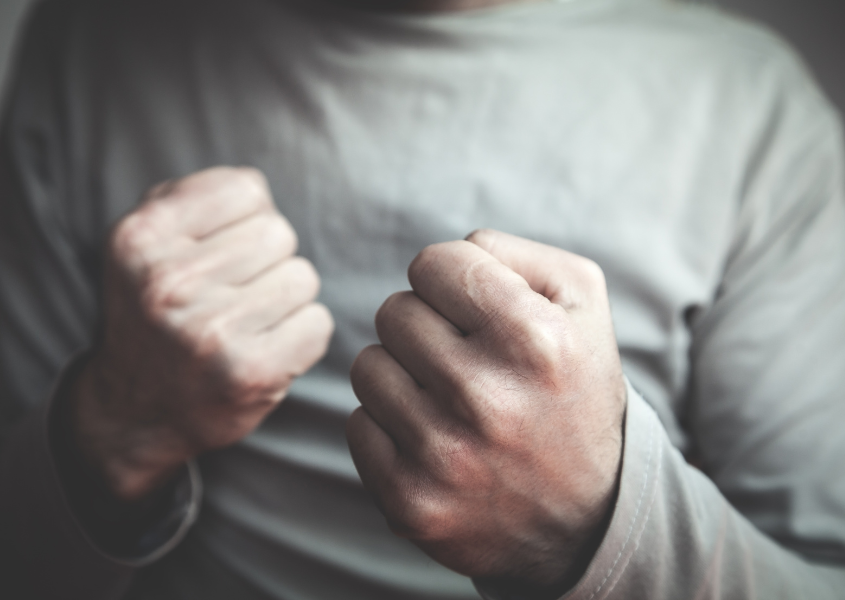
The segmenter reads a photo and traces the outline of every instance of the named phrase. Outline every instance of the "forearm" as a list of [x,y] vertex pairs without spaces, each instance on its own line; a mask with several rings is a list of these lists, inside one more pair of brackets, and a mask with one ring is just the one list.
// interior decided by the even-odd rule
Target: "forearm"
[[172,483],[142,504],[124,505],[109,497],[84,473],[68,432],[67,390],[81,362],[77,359],[66,369],[49,403],[26,417],[16,428],[3,448],[0,461],[0,547],[3,589],[14,589],[26,597],[48,600],[67,598],[105,599],[120,598],[129,584],[136,568],[155,561],[178,544],[195,518],[199,504],[200,486],[195,468],[191,467]]
[[18,590],[21,598],[42,598],[46,600],[80,598],[103,600],[120,598],[130,582],[134,569],[105,555],[92,543],[70,508],[56,470],[47,436],[48,406],[30,414],[18,424],[2,450],[0,457],[0,563],[2,570],[3,590]]
[[[566,598],[570,600],[598,600],[602,598],[647,598],[651,600],[674,600],[678,598],[744,598],[836,600],[845,597],[845,569],[812,564],[777,544],[753,526],[727,502],[712,482],[696,469],[689,466],[668,440],[657,417],[639,396],[629,391],[624,460],[620,493],[611,524],[603,542],[582,579]],[[481,590],[486,598],[499,600],[494,590]]]

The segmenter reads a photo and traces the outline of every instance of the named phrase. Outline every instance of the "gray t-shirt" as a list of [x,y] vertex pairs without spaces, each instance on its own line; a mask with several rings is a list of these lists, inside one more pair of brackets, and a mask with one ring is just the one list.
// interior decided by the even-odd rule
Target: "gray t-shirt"
[[471,581],[439,566],[408,542],[392,536],[358,479],[344,439],[345,420],[357,404],[347,378],[352,360],[363,347],[376,341],[373,314],[389,293],[407,288],[406,267],[421,248],[488,226],[564,248],[595,260],[605,270],[624,369],[631,384],[620,495],[606,539],[570,598],[676,600],[680,598],[845,598],[845,204],[841,124],[793,55],[768,33],[710,10],[658,0],[583,0],[543,2],[436,16],[377,15],[280,0],[49,0],[39,10],[28,35],[4,127],[0,212],[0,393],[4,428],[44,399],[63,364],[96,334],[102,242],[110,226],[137,203],[146,187],[219,163],[255,165],[267,173],[278,207],[299,233],[302,254],[313,261],[323,280],[321,299],[333,312],[338,329],[326,359],[295,383],[290,395],[257,431],[237,445],[200,458],[205,493],[200,517],[185,541],[164,559],[142,570],[130,598],[415,600],[478,598]]

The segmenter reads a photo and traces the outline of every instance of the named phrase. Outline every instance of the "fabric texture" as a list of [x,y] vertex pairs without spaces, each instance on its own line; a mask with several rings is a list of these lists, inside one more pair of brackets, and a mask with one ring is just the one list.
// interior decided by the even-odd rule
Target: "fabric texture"
[[845,598],[845,435],[845,191],[841,122],[792,53],[770,34],[706,8],[655,0],[582,0],[527,4],[436,16],[378,15],[280,0],[45,0],[32,17],[5,109],[0,147],[0,484],[1,549],[51,580],[51,598],[119,598],[134,573],[90,542],[63,501],[42,426],[51,388],[72,354],[93,344],[97,332],[103,239],[112,225],[135,206],[148,186],[216,164],[250,164],[266,172],[278,207],[299,233],[300,249],[322,276],[321,300],[333,313],[338,328],[325,360],[294,384],[289,396],[252,436],[199,460],[205,493],[198,521],[178,549],[135,574],[126,598],[440,600],[478,598],[471,581],[434,563],[410,543],[392,536],[361,484],[348,453],[343,426],[356,405],[347,370],[360,349],[377,340],[371,320],[387,295],[408,287],[405,272],[412,258],[427,244],[461,238],[477,227],[495,228],[573,251],[595,260],[605,271],[623,367],[631,383],[620,494],[608,532],[582,581],[566,599]]

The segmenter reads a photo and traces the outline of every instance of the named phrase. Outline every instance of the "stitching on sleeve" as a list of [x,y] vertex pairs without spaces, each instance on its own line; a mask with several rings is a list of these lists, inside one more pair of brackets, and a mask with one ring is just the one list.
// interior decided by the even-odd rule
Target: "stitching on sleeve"
[[[652,420],[648,439],[649,451],[646,463],[646,472],[643,484],[634,515],[625,540],[614,561],[604,578],[587,600],[592,600],[602,589],[612,575],[626,548],[632,536],[647,488],[652,468],[651,459],[654,446],[653,438],[656,427],[655,421]],[[649,509],[643,524],[647,523],[650,513],[651,502],[649,505]],[[662,445],[658,454],[658,465],[662,454]]]
[[[635,552],[639,545],[639,540],[644,531],[651,514],[651,509],[653,506],[657,497],[656,491],[652,495],[645,514],[645,518],[643,522],[643,526],[637,539],[634,550]],[[655,475],[655,489],[662,470],[662,461],[663,447],[662,443],[659,447],[658,453],[656,461],[657,467]],[[607,592],[610,593],[618,583],[620,581],[617,579]],[[629,556],[622,568],[624,569],[627,565],[631,557]]]

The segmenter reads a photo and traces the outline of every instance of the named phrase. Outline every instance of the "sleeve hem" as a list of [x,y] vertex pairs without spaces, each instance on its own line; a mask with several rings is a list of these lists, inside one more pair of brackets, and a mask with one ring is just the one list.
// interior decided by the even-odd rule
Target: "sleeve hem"
[[138,568],[146,566],[156,562],[176,547],[186,535],[198,516],[202,493],[202,483],[199,469],[195,461],[191,460],[186,464],[188,492],[187,506],[179,507],[182,515],[177,528],[165,541],[143,556],[135,558],[129,558],[113,557],[107,554],[111,560],[129,567]]
[[594,600],[607,597],[619,580],[639,546],[639,542],[648,522],[657,493],[661,470],[663,447],[661,433],[662,426],[656,414],[626,379],[628,395],[625,434],[625,444],[619,494],[610,525],[604,539],[585,574],[573,590],[561,598],[568,600]]
[[50,439],[50,425],[57,395],[61,393],[63,383],[79,369],[81,363],[89,354],[88,350],[76,353],[63,370],[52,392],[41,420],[41,442],[45,445],[49,464],[47,468],[49,478],[54,482],[57,494],[75,529],[86,545],[104,559],[117,565],[135,569],[152,564],[164,556],[179,544],[198,517],[202,494],[202,485],[200,473],[195,461],[189,461],[186,465],[184,478],[186,487],[185,500],[175,506],[169,521],[175,523],[169,527],[163,527],[161,532],[157,532],[161,540],[151,545],[152,549],[142,553],[138,556],[119,556],[102,547],[90,535],[75,513],[67,497],[57,466],[54,448]]
[[187,470],[188,486],[187,501],[181,508],[182,518],[162,543],[138,558],[125,559],[113,556],[106,552],[90,538],[70,506],[58,472],[50,440],[48,425],[56,387],[47,402],[24,417],[10,433],[0,452],[0,577],[9,583],[9,589],[20,589],[22,597],[116,599],[122,597],[131,582],[135,568],[147,565],[159,559],[178,545],[196,518],[200,507],[201,483],[197,466],[189,464]]

